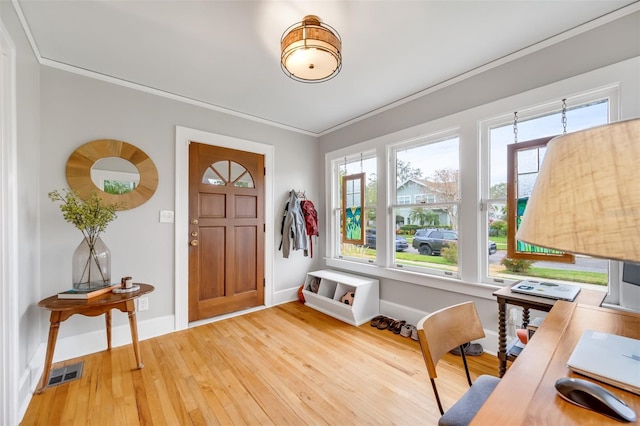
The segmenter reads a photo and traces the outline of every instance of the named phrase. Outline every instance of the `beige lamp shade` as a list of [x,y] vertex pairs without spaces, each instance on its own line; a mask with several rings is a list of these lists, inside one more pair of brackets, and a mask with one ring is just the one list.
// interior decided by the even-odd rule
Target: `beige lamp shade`
[[584,254],[601,258],[640,262],[640,118],[559,136],[548,143],[547,151],[517,234],[516,239],[535,245],[577,254]]
[[306,15],[303,20],[287,29],[281,39],[281,66],[286,75],[295,80],[312,83],[327,81],[339,73],[342,63],[341,50],[342,46],[339,34],[330,26],[321,22],[320,18],[314,15]]

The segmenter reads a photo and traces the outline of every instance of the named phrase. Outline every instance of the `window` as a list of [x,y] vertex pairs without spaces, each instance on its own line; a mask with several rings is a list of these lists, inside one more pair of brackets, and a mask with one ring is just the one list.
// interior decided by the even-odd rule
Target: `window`
[[[546,261],[570,263],[575,263],[575,255],[529,244],[516,239],[516,234],[523,216],[547,150],[547,145],[554,137],[546,137],[525,142],[509,144],[507,148],[508,179],[507,184],[507,257],[513,259],[521,259],[535,261]],[[546,219],[553,220],[553,216]]]
[[436,201],[436,195],[434,194],[415,194],[414,199],[416,204],[425,203],[435,203]]
[[[538,168],[544,157],[544,147],[528,146],[532,144],[531,140],[550,137],[563,133],[560,105],[555,105],[554,111],[539,112],[524,119],[519,119],[515,128],[513,121],[489,129],[489,181],[487,209],[487,221],[489,245],[493,241],[497,247],[496,253],[488,257],[487,269],[489,278],[496,282],[502,282],[506,279],[519,279],[526,278],[576,282],[607,286],[609,265],[609,261],[580,256],[576,257],[575,263],[568,264],[545,260],[512,259],[507,256],[509,210],[507,206],[508,146],[516,147],[522,145],[522,150],[513,149],[521,165],[514,186],[519,198],[524,199],[535,183]],[[609,102],[606,98],[586,102],[566,110],[568,131],[576,131],[608,123],[609,113]],[[515,141],[514,130],[517,130],[517,142]]]
[[411,204],[411,196],[409,195],[398,195],[397,198],[397,204],[401,205],[404,204]]
[[[377,193],[377,179],[376,174],[377,162],[374,153],[369,153],[368,155],[362,154],[334,161],[333,191],[334,197],[332,227],[337,238],[333,240],[337,243],[334,249],[337,257],[374,263],[376,259],[376,215]],[[343,214],[342,206],[344,194],[345,178],[360,175],[364,185],[364,207],[361,211],[361,223],[364,234],[362,238],[362,244],[355,244],[343,234],[343,220],[347,215]],[[346,185],[348,194],[345,200],[348,206],[352,204],[349,199],[353,197],[353,189]]]
[[253,188],[254,184],[253,179],[245,167],[238,163],[228,160],[223,161],[219,161],[209,166],[206,170],[202,179],[202,183],[211,185],[224,186],[231,183],[233,186],[240,187]]
[[[542,277],[546,280],[575,281],[604,291],[609,280],[611,294],[618,298],[619,262],[577,256],[575,265],[537,260],[528,272],[510,272],[502,262],[507,248],[507,146],[514,143],[513,111],[518,111],[518,145],[531,140],[560,135],[563,131],[561,94],[573,93],[567,101],[567,133],[620,120],[622,111],[625,117],[637,116],[640,104],[633,90],[622,90],[624,85],[636,86],[637,65],[627,63],[609,67],[466,110],[326,153],[326,172],[330,180],[331,201],[326,215],[331,219],[327,248],[327,266],[383,278],[462,293],[491,294],[490,289],[528,277]],[[346,245],[341,243],[340,224],[341,176],[365,172],[365,240],[363,245]],[[529,184],[535,183],[535,174],[523,169],[523,179],[532,178]],[[544,149],[534,152],[537,158],[544,158]],[[489,284],[493,287],[470,287],[477,283]]]
[[405,269],[416,269],[423,272],[441,275],[454,276],[458,269],[458,235],[456,231],[458,227],[458,212],[460,195],[459,168],[459,137],[452,135],[437,135],[394,147],[393,151],[395,158],[395,186],[396,198],[409,197],[414,200],[412,204],[399,203],[392,206],[394,217],[404,217],[404,225],[397,225],[391,230],[392,238],[399,236],[411,243],[411,250],[395,251],[394,264]]

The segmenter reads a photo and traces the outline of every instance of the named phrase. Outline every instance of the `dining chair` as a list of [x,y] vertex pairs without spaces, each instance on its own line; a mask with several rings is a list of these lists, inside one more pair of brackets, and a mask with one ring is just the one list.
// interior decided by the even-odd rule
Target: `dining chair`
[[[418,338],[438,407],[442,416],[439,421],[438,425],[468,425],[499,382],[499,378],[488,375],[481,375],[472,383],[463,346],[466,343],[486,337],[474,302],[465,302],[436,311],[422,318],[417,325]],[[459,347],[468,383],[470,387],[460,399],[445,412],[442,407],[435,380],[437,376],[436,367],[441,358],[455,347]]]

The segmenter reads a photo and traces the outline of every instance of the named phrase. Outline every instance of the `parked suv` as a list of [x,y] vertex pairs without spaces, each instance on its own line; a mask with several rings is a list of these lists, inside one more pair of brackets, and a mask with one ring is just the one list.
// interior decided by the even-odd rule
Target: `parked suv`
[[[447,247],[450,243],[457,244],[458,236],[457,231],[438,229],[422,229],[416,231],[412,245],[418,250],[420,254],[429,255],[439,255],[443,247]],[[494,241],[489,241],[488,247],[489,256],[497,252],[497,247]]]
[[416,248],[420,254],[429,255],[440,255],[442,247],[447,247],[449,243],[457,243],[458,236],[456,232],[451,230],[433,229],[422,229],[416,231],[412,244],[414,248]]

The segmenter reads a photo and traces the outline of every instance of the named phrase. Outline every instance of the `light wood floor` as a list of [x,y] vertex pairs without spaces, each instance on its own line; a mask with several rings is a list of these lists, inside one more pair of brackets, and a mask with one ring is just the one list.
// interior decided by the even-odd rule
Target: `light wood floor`
[[[26,425],[294,425],[363,425],[435,425],[439,416],[418,342],[366,324],[356,328],[306,307],[296,301],[287,304],[147,340],[140,342],[144,368],[137,371],[132,347],[125,346],[83,357],[84,367],[81,379],[47,389],[42,395],[34,395],[22,423]],[[461,358],[448,354],[439,365],[438,387],[446,409],[466,390]],[[482,374],[497,375],[497,358],[484,354],[479,357],[468,357],[473,377]],[[56,364],[54,368],[79,361],[75,359]]]

